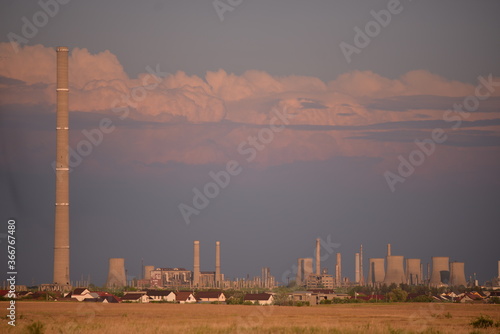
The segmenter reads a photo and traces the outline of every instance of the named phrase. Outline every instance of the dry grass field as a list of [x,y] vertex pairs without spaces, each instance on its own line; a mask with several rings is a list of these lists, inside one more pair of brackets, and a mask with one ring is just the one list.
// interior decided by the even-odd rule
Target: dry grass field
[[[55,302],[18,302],[16,327],[10,326],[3,320],[0,327],[0,333],[29,333],[38,321],[44,324],[43,333],[189,333],[430,333],[500,333],[500,328],[475,329],[469,323],[481,314],[490,316],[496,321],[500,321],[500,305],[480,305],[416,303],[370,304],[346,304],[299,307],[225,305],[199,304],[109,304]],[[0,306],[6,313],[7,302],[1,302]]]

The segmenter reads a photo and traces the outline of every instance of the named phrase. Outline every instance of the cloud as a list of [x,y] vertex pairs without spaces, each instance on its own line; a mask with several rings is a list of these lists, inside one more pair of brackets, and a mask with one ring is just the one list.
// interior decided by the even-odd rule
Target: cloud
[[[443,112],[474,93],[474,85],[446,79],[424,70],[411,71],[396,79],[386,78],[370,71],[355,71],[343,74],[334,80],[326,83],[315,77],[299,76],[275,76],[262,71],[250,70],[238,75],[221,70],[207,72],[204,77],[178,72],[155,77],[149,72],[162,72],[154,63],[135,78],[129,78],[117,57],[108,51],[93,54],[83,48],[73,48],[70,53],[70,108],[74,114],[79,113],[90,115],[94,123],[82,124],[83,129],[95,126],[102,117],[112,117],[119,130],[105,138],[121,162],[136,161],[142,166],[150,165],[223,163],[229,159],[239,158],[238,145],[257,135],[269,125],[274,116],[273,110],[285,110],[292,116],[286,130],[275,134],[272,144],[258,154],[254,164],[273,165],[308,160],[328,160],[335,156],[392,157],[398,152],[404,152],[410,140],[400,140],[416,135],[411,129],[425,129],[442,124]],[[41,45],[19,47],[20,51],[15,55],[9,43],[0,43],[0,108],[5,109],[16,105],[16,110],[37,106],[55,112],[55,50]],[[468,117],[461,125],[461,130],[474,129],[498,131],[500,125],[496,122],[500,89],[497,89],[489,100],[482,101],[479,110]],[[490,136],[483,136],[480,141],[484,147],[496,146],[497,140]],[[494,139],[493,145],[485,145],[489,138]],[[397,128],[399,132],[380,132]]]

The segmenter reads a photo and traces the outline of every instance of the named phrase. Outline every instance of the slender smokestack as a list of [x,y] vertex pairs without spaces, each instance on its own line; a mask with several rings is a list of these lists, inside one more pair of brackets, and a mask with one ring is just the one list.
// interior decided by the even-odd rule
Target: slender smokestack
[[359,270],[360,268],[359,263],[360,259],[360,255],[359,253],[355,253],[355,283],[359,283],[360,281],[360,274]]
[[194,241],[194,256],[193,275],[193,285],[194,287],[198,287],[200,283],[200,262],[199,245],[199,241]]
[[360,245],[360,256],[359,263],[360,281],[360,285],[364,285],[364,281],[363,264],[363,247],[364,246]]
[[387,256],[391,256],[391,244],[387,244]]
[[220,242],[218,241],[216,241],[216,270],[216,278],[215,276],[216,283],[216,287],[220,287],[221,286],[220,265]]
[[55,213],[54,263],[54,271],[53,282],[58,285],[70,285],[69,238],[69,170],[68,139],[69,134],[68,119],[68,95],[69,91],[68,78],[68,55],[69,49],[66,47],[57,47],[57,102],[56,125],[56,190]]
[[336,258],[336,263],[337,261],[336,268],[336,276],[337,286],[341,286],[342,284],[342,266],[341,261],[342,263],[341,257],[341,253],[337,253]]
[[321,263],[320,256],[321,258],[320,251],[320,245],[321,241],[320,238],[317,238],[316,241],[316,275],[321,275],[321,270],[320,265],[321,267]]

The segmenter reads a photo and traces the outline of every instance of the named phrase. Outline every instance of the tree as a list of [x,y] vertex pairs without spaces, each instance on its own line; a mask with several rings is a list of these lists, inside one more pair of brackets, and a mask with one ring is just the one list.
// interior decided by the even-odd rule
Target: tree
[[396,288],[387,294],[387,295],[390,301],[397,302],[403,302],[407,300],[408,294],[408,293],[400,288]]

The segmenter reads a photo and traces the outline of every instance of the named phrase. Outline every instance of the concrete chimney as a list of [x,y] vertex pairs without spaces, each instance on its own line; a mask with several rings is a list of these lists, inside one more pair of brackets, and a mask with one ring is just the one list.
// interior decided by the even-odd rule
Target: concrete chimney
[[337,253],[336,256],[336,282],[337,286],[341,286],[342,284],[342,266],[341,253]]
[[361,285],[363,286],[365,284],[364,280],[363,263],[363,247],[364,246],[360,245],[360,251],[359,266],[360,284]]
[[316,275],[319,276],[321,275],[320,264],[321,266],[321,261],[320,256],[321,258],[320,251],[320,246],[321,242],[320,238],[317,238],[316,241]]
[[199,241],[194,241],[194,256],[193,275],[193,286],[195,287],[199,287],[200,281],[200,260]]
[[127,285],[126,279],[124,262],[124,258],[109,258],[109,270],[106,285],[107,288],[121,288]]
[[387,256],[391,256],[391,244],[387,244]]
[[55,168],[56,178],[55,220],[54,257],[54,265],[53,282],[60,286],[70,286],[70,256],[69,233],[69,156],[68,152],[69,142],[69,127],[68,96],[69,92],[68,73],[68,57],[69,49],[66,47],[57,47],[57,83],[56,87],[57,101],[56,124],[56,164]]
[[360,271],[359,273],[360,265],[359,267],[360,259],[360,255],[359,253],[355,253],[355,283],[359,283],[360,281]]
[[216,270],[215,278],[216,282],[215,286],[219,288],[221,287],[221,280],[220,261],[220,242],[218,241],[216,241],[216,251],[215,268],[216,266],[215,272]]

